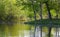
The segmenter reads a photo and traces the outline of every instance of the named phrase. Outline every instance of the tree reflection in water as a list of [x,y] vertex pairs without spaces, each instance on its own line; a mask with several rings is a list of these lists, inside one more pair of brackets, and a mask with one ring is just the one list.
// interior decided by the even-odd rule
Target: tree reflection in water
[[[16,26],[8,27],[9,26],[2,27],[4,26],[0,27],[0,37],[33,37],[34,35],[34,26],[26,25],[14,25]],[[35,34],[35,37],[41,37],[40,33],[41,34],[40,28],[37,26]],[[48,31],[47,33],[46,28],[43,28],[42,31],[42,37],[46,37],[48,35]],[[56,37],[56,31],[55,27],[53,30],[52,28],[52,33],[53,37]],[[59,35],[60,37],[60,28],[59,28],[57,32],[58,33],[59,33],[58,35],[57,33],[57,37]],[[31,28],[31,29],[30,30],[30,28]],[[48,28],[47,27],[47,29],[48,29]],[[58,32],[58,31],[59,31],[59,32]]]

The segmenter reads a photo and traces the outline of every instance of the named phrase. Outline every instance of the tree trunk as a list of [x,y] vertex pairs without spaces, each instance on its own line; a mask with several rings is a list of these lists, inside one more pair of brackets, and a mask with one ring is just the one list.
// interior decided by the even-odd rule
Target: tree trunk
[[58,30],[58,37],[60,37],[59,34],[59,27]]
[[52,27],[49,27],[49,30],[48,37],[51,37],[51,33]]
[[40,37],[42,37],[42,25],[39,26],[40,30]]
[[[52,19],[49,6],[48,2],[45,2],[48,12],[49,21],[50,20],[52,20]],[[52,27],[50,24],[49,30],[48,37],[51,37],[51,33]],[[52,21],[50,21],[50,22],[51,22]]]
[[35,37],[36,27],[37,27],[36,22],[36,12],[34,10],[34,13],[35,17],[34,15],[35,22],[35,26],[34,33],[34,37]]
[[56,27],[56,37],[59,37],[57,36],[58,32],[57,34],[58,30],[58,27]]
[[[39,7],[40,5],[40,17],[41,19],[39,20],[42,20],[42,3],[41,1]],[[42,25],[40,25],[40,36],[42,37]]]
[[48,12],[48,16],[51,21],[52,17],[50,11],[50,10],[48,2],[45,2]]
[[35,23],[34,26],[35,26],[34,29],[34,37],[35,37],[36,27],[37,27],[36,22],[36,10],[34,8],[34,4],[33,0],[31,0],[32,4],[32,6],[34,14]]
[[56,17],[54,18],[58,19],[58,16],[59,10],[56,10]]
[[42,2],[40,2],[40,16],[42,20]]

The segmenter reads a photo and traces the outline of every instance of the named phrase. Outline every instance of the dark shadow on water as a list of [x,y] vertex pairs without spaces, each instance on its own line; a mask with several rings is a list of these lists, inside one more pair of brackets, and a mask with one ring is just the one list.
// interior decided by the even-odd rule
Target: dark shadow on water
[[[59,26],[57,27],[60,27],[60,19],[53,19],[51,20],[47,19],[43,19],[41,20],[36,20],[36,25],[48,26],[50,26],[50,22],[52,22],[52,25],[51,26],[55,27]],[[35,25],[35,21],[30,21],[28,22],[24,22],[24,24]]]

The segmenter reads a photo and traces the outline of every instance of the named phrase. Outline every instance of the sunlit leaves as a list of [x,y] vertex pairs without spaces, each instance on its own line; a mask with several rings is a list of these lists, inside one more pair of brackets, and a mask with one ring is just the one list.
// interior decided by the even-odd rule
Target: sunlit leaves
[[56,16],[56,11],[55,10],[51,10],[51,14],[52,16]]

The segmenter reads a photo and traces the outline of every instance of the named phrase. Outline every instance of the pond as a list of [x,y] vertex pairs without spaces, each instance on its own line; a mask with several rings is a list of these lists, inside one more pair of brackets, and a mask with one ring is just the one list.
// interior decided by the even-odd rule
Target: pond
[[[5,26],[0,27],[0,37],[34,37],[34,26],[29,25],[27,24],[28,25],[22,24],[15,24],[17,25],[9,26],[5,25]],[[60,28],[59,30],[58,28],[59,31],[56,32],[56,28],[52,28],[51,36],[53,37],[57,37],[60,36]],[[46,27],[42,27],[42,37],[48,37],[48,28]],[[38,25],[35,32],[35,37],[41,37],[41,30]]]

